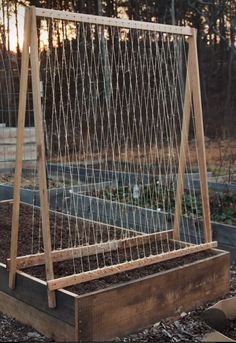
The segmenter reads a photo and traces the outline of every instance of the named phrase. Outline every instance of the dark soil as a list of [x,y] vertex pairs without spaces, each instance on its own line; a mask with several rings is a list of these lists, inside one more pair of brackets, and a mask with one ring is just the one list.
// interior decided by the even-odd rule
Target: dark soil
[[[101,225],[90,222],[61,214],[50,213],[50,218],[51,238],[53,249],[62,249],[70,246],[99,243],[110,240],[130,237],[134,236],[134,232],[120,229],[114,229],[106,225]],[[43,252],[42,231],[42,226],[40,213],[38,208],[34,208],[31,206],[21,204],[20,209],[20,213],[18,249],[18,256],[22,255]],[[0,203],[0,226],[1,230],[0,251],[0,261],[2,261],[9,257],[10,247],[11,217],[12,218],[12,203]]]
[[[60,214],[56,215],[53,212],[50,216],[51,228],[51,237],[54,249],[65,248],[73,244],[85,244],[85,242],[92,244],[111,239],[127,238],[127,236],[134,236],[134,233],[126,230],[112,228],[105,225],[94,224],[71,217],[69,221],[67,217]],[[163,252],[180,248],[177,244],[174,245],[170,242],[164,242],[161,244],[152,243],[151,249],[148,245],[145,246],[128,248],[83,258],[54,263],[54,273],[56,278],[102,267],[133,260],[158,252]],[[163,271],[200,260],[213,255],[214,254],[211,250],[203,252],[197,253],[187,256],[130,271],[117,274],[71,287],[68,289],[74,292],[81,294],[94,291],[108,287],[113,284],[118,284]],[[23,255],[40,252],[43,252],[42,240],[41,223],[39,212],[36,208],[33,212],[32,207],[25,205],[21,205],[20,212],[19,249],[19,255]],[[10,250],[10,237],[12,208],[12,204],[5,203],[0,205],[0,210],[1,214],[0,221],[1,234],[0,247],[0,261],[4,263],[9,256]],[[25,269],[24,271],[38,278],[45,280],[45,270],[44,266],[38,266]],[[79,227],[79,237],[75,229]]]
[[169,270],[176,267],[181,266],[197,261],[204,259],[213,255],[213,252],[209,250],[209,251],[202,252],[183,257],[168,261],[163,262],[153,265],[148,266],[134,270],[121,273],[85,283],[70,287],[67,289],[78,294],[82,294],[99,290],[114,285],[118,285],[123,283],[141,278],[146,276],[165,271]]

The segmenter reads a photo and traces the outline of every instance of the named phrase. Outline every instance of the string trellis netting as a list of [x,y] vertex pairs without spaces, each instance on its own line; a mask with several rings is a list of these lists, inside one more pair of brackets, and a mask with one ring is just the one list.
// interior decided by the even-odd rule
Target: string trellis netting
[[[40,204],[33,204],[31,210],[34,217],[41,210],[40,219],[32,221],[31,253],[26,256],[18,256],[17,249],[19,218],[19,195],[21,167],[17,165],[13,211],[10,269],[10,286],[14,288],[15,269],[45,264],[50,306],[55,306],[54,290],[133,269],[214,247],[211,235],[201,104],[195,30],[188,28],[91,16],[43,9],[31,8],[26,14],[19,111],[18,143],[22,140],[24,125],[29,56],[32,79],[33,102],[38,158],[38,172]],[[194,180],[199,171],[201,189],[196,191]],[[58,189],[48,192],[49,183],[53,179]],[[18,144],[18,163],[22,155],[22,145]],[[64,269],[57,266],[64,260]],[[37,245],[34,239],[38,232]]]

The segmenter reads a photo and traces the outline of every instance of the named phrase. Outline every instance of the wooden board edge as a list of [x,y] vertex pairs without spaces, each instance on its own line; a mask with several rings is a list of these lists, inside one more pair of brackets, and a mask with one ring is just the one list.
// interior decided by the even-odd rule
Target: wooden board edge
[[137,21],[117,18],[113,18],[87,14],[75,13],[67,11],[64,11],[49,9],[35,7],[36,17],[47,18],[52,18],[64,20],[76,21],[83,22],[100,25],[108,25],[120,27],[140,29],[141,30],[150,30],[156,32],[162,32],[166,33],[182,35],[191,36],[193,35],[194,29],[190,27],[186,26],[182,26],[163,24],[148,22]]
[[[82,296],[77,299],[78,303],[76,307],[78,311],[77,318],[79,317],[80,321],[76,323],[78,336],[76,337],[83,340],[96,341],[113,340],[116,336],[121,337],[146,327],[168,316],[175,315],[177,311],[188,311],[210,301],[222,296],[228,292],[230,287],[229,266],[229,254],[223,253],[208,258],[171,269],[167,271],[155,274],[153,281],[146,278],[136,280],[136,285],[130,282],[107,289],[105,294],[99,291],[94,293],[87,297]],[[141,297],[143,290],[150,290],[150,295],[147,293],[145,302],[150,305],[155,297],[155,285],[159,288],[157,300],[155,308],[153,307],[151,312],[143,312],[140,307],[143,301],[137,303],[137,299]],[[165,284],[168,280],[172,280],[168,287],[169,291],[166,299],[170,299],[170,308],[167,310],[162,307],[162,292],[165,292]],[[183,295],[184,301],[177,304],[175,297],[176,290],[174,280],[179,280],[180,284],[177,288],[180,292],[179,296]],[[127,311],[130,317],[130,324],[124,321],[123,316]],[[184,282],[183,291],[181,284],[180,276],[188,275]],[[114,301],[120,298],[120,303],[117,311]],[[190,292],[187,283],[194,281]],[[206,281],[202,281],[207,270],[209,270]],[[117,329],[114,325],[114,318],[117,318]],[[221,282],[217,282],[217,276],[221,276]],[[159,309],[156,313],[156,305]],[[113,305],[114,311],[110,310]],[[128,297],[124,294],[131,294]],[[143,319],[145,323],[142,327]],[[103,332],[103,327],[107,329]],[[126,312],[122,311],[123,307]],[[121,310],[120,319],[119,312]],[[213,271],[210,270],[213,266]]]
[[[33,280],[33,281],[42,285],[46,287],[47,287],[47,282],[36,277],[32,276],[31,275],[21,271],[17,271],[17,274],[23,276],[21,277],[25,277],[27,279]],[[57,291],[68,295],[74,298],[77,298],[78,295],[72,292],[65,289],[58,289]],[[3,268],[7,270],[7,265],[1,262],[0,263],[0,268]]]
[[0,267],[0,289],[3,293],[8,295],[44,313],[68,324],[74,326],[75,320],[75,314],[74,310],[75,306],[75,299],[77,295],[68,291],[64,290],[57,290],[56,295],[58,302],[56,309],[51,309],[48,307],[47,296],[47,286],[45,282],[38,279],[30,276],[23,273],[17,273],[16,286],[14,290],[10,289],[8,285],[8,272],[5,265],[1,264]]
[[213,249],[209,249],[212,250],[217,253],[214,255],[201,260],[199,260],[180,266],[167,270],[163,271],[153,274],[145,276],[141,278],[125,282],[121,284],[108,287],[107,288],[98,290],[87,294],[77,295],[76,298],[77,303],[81,298],[85,298],[94,295],[108,292],[118,288],[125,287],[132,284],[154,278],[160,275],[168,274],[171,271],[185,268],[186,267],[193,266],[197,264],[207,262],[205,261],[216,259],[220,257],[225,258],[229,266],[230,266],[230,253],[226,251],[219,249],[215,248]]
[[0,311],[5,314],[9,315],[13,317],[20,322],[26,325],[32,326],[36,330],[47,337],[56,341],[75,341],[75,329],[73,326],[59,320],[23,302],[0,291]]

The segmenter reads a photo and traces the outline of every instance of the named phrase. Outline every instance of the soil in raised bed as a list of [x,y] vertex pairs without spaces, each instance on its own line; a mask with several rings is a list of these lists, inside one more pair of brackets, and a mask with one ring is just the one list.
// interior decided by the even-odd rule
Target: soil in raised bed
[[[70,222],[67,222],[67,218],[61,214],[56,215],[52,212],[50,216],[51,226],[51,235],[52,241],[56,249],[60,246],[58,242],[62,243],[62,247],[67,248],[72,236],[77,238],[77,244],[84,244],[84,239],[91,244],[95,242],[107,241],[109,239],[116,239],[134,236],[134,233],[126,230],[112,228],[105,225],[102,226],[70,217]],[[162,242],[162,245],[154,243],[150,246],[142,246],[138,249],[135,247],[111,252],[78,259],[54,263],[54,270],[55,278],[95,269],[99,266],[100,267],[112,265],[129,260],[135,259],[155,253],[157,251],[167,251],[180,248],[180,246],[174,245],[170,242]],[[118,284],[163,271],[210,257],[215,254],[212,250],[201,252],[163,262],[131,271],[117,274],[71,287],[68,289],[79,294],[90,292],[105,288],[113,284]],[[40,226],[41,222],[38,209],[33,211],[32,207],[25,205],[21,205],[20,210],[19,251],[19,255],[25,255],[43,251],[42,242],[42,237],[39,241],[39,232],[41,236]],[[10,239],[12,204],[8,203],[0,204],[0,228],[1,232],[0,249],[0,261],[4,263],[9,256],[10,248]],[[24,271],[45,281],[45,270],[44,266],[38,266],[25,269]],[[80,227],[81,233],[79,239],[75,234],[75,225]]]

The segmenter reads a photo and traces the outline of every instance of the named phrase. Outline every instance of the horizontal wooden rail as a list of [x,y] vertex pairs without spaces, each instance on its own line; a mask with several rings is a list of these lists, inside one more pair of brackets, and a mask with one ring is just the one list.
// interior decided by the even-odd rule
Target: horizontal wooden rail
[[212,242],[199,245],[188,246],[185,248],[164,253],[156,255],[152,255],[144,258],[123,263],[111,266],[107,266],[102,268],[78,274],[71,275],[64,277],[52,280],[47,281],[49,291],[55,290],[90,281],[108,276],[127,271],[139,268],[179,257],[190,255],[190,254],[200,252],[209,249],[217,247],[217,242]]
[[128,20],[92,15],[56,10],[40,8],[36,8],[36,16],[46,18],[58,19],[72,21],[88,23],[93,24],[102,25],[132,29],[147,30],[156,32],[160,32],[180,35],[193,36],[193,29],[189,27],[162,24],[147,22],[136,21],[132,20]]
[[[68,260],[75,258],[113,251],[121,248],[125,249],[133,246],[137,246],[149,243],[160,239],[164,240],[172,238],[172,231],[171,230],[145,235],[141,235],[129,238],[122,239],[118,240],[112,240],[102,243],[84,246],[73,247],[61,250],[55,250],[51,252],[52,262],[56,262]],[[40,254],[35,254],[17,257],[16,262],[17,269],[21,269],[39,265],[43,265],[45,262],[45,253],[38,253]],[[10,267],[10,258],[7,261],[7,266]]]

